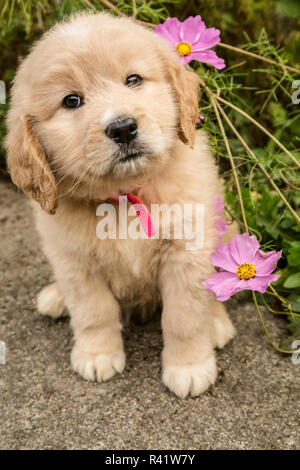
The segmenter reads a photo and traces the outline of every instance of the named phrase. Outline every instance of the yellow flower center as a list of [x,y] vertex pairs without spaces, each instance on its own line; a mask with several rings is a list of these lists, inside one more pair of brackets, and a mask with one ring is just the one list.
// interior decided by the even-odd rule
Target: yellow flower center
[[237,269],[236,273],[239,278],[245,280],[255,277],[255,268],[253,264],[251,263],[246,263],[246,262],[237,267]]
[[185,56],[189,55],[192,51],[192,47],[189,43],[185,42],[181,42],[176,45],[176,48],[180,55]]

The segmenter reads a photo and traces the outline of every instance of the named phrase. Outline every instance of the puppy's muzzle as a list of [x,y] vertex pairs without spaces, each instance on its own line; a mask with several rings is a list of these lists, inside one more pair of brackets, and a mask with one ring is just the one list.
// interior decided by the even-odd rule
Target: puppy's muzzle
[[125,117],[121,116],[109,124],[105,130],[105,134],[111,139],[118,144],[128,144],[132,142],[137,136],[138,130],[138,124],[135,118],[125,116]]

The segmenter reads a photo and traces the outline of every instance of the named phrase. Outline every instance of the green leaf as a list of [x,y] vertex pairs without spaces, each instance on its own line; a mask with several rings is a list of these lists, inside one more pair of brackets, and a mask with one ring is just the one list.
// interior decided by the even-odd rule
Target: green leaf
[[292,294],[288,296],[287,300],[291,303],[292,311],[298,313],[300,313],[300,294]]
[[288,251],[288,255],[287,258],[289,266],[296,267],[300,267],[300,241],[296,241],[291,243],[291,246]]
[[281,221],[280,226],[283,229],[288,229],[292,227],[295,223],[295,219],[291,218],[293,217],[287,216],[289,217],[286,217]]
[[295,340],[300,340],[300,317],[293,316],[289,316],[289,323],[287,328],[289,333],[289,335],[285,336],[282,337],[280,343],[280,347],[286,349],[291,349],[292,345]]
[[276,126],[281,126],[285,124],[287,120],[288,116],[288,114],[286,110],[282,105],[281,103],[277,103],[274,102],[270,103],[270,111],[274,122]]
[[280,15],[285,16],[289,18],[299,18],[300,14],[300,7],[299,0],[281,0],[276,2],[276,10]]
[[283,287],[288,288],[293,288],[300,287],[300,272],[296,272],[298,273],[292,274],[292,275],[288,277],[283,286]]

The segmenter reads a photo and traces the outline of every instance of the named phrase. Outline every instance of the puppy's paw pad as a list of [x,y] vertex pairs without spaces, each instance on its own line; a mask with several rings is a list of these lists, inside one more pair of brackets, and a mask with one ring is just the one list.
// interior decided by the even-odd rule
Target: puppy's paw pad
[[204,392],[215,382],[217,375],[216,363],[213,355],[206,361],[198,364],[183,366],[165,366],[163,373],[163,383],[174,393],[181,398],[185,398],[187,395],[198,396]]
[[58,283],[53,283],[44,288],[39,294],[37,298],[37,308],[39,312],[43,315],[49,316],[53,318],[58,318],[64,314],[65,308],[64,300],[61,292],[57,284]]
[[111,354],[99,354],[83,352],[79,350],[75,346],[72,351],[71,356],[71,361],[73,369],[85,379],[89,381],[96,381],[100,382],[108,380],[114,376],[116,372],[122,373],[125,367],[125,355],[123,351],[118,351]]

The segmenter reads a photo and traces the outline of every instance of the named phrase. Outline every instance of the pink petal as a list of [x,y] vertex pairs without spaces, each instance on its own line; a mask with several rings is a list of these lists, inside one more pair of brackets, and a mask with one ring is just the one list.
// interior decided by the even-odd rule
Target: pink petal
[[214,51],[210,50],[205,50],[207,51],[199,52],[194,52],[192,51],[189,55],[190,61],[192,60],[196,60],[200,62],[206,63],[212,65],[216,68],[220,70],[226,67],[224,60],[218,57]]
[[220,243],[220,244],[215,252],[211,255],[211,259],[212,263],[214,266],[234,274],[236,275],[237,267],[238,263],[236,263],[236,262],[232,256],[230,243]]
[[154,30],[154,32],[158,34],[162,37],[166,39],[167,41],[173,43],[171,44],[175,44],[175,43],[167,30],[165,29],[163,24],[159,24]]
[[167,18],[165,22],[164,23],[159,25],[155,28],[154,32],[162,36],[169,41],[174,44],[181,42],[180,36],[180,32],[181,22],[176,18]]
[[236,276],[231,273],[226,272],[222,271],[223,272],[216,273],[204,282],[204,285],[209,293],[216,293],[216,299],[220,301],[226,301],[233,295],[244,290],[257,291],[261,293],[265,293],[269,284],[278,280],[280,276],[278,275],[270,275],[265,277],[257,278],[255,277],[248,280],[241,280]]
[[253,263],[255,267],[256,276],[260,277],[261,276],[263,277],[268,275],[272,273],[276,267],[278,261],[282,254],[282,251],[279,251],[278,253],[274,251],[265,253],[260,250],[256,253]]
[[219,195],[216,195],[215,197],[216,207],[217,215],[220,215],[224,209],[224,202],[223,198]]
[[243,289],[239,287],[240,283],[240,279],[235,275],[231,273],[225,272],[214,273],[208,280],[204,281],[204,285],[209,293],[216,293],[216,299],[220,301],[225,301],[229,299],[233,295]]
[[204,120],[204,116],[200,114],[198,114],[198,118],[196,122],[197,125],[203,124],[202,123]]
[[181,23],[180,33],[180,37],[181,41],[187,42],[192,45],[198,41],[201,34],[204,29],[205,31],[205,25],[203,21],[202,20],[200,15],[198,15],[194,17],[191,16],[184,20],[182,24]]
[[221,218],[219,218],[216,223],[218,234],[220,241],[221,239],[226,232],[227,232],[228,228],[226,221]]
[[256,276],[248,280],[243,280],[243,289],[248,290],[261,292],[259,293],[265,293],[270,283],[274,282],[279,279],[280,275],[267,275],[269,276],[261,277],[256,277]]
[[255,235],[251,236],[250,237],[248,233],[244,233],[240,235],[235,235],[230,243],[230,248],[231,254],[233,258],[238,265],[245,263],[253,263],[256,254],[259,248],[259,244]]
[[193,44],[193,50],[196,52],[202,51],[209,48],[213,47],[220,42],[220,30],[214,28],[210,28],[202,30],[197,41]]
[[189,63],[193,60],[192,54],[191,54],[184,56],[180,56],[180,60],[183,65],[187,65]]

